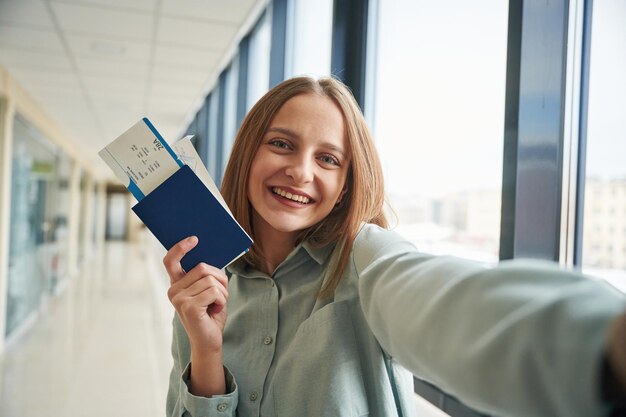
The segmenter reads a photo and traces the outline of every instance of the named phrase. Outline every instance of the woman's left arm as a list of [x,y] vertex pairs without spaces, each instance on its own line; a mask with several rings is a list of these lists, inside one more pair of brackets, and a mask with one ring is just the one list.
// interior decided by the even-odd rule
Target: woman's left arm
[[478,410],[497,415],[526,417],[583,416],[604,416],[608,405],[602,401],[600,389],[602,361],[607,352],[609,329],[626,306],[625,297],[611,286],[558,268],[547,262],[503,262],[496,268],[485,268],[479,264],[449,257],[435,257],[418,253],[413,246],[394,233],[371,227],[359,234],[353,250],[354,267],[359,276],[359,288],[362,307],[373,332],[385,350],[415,374],[431,382]]

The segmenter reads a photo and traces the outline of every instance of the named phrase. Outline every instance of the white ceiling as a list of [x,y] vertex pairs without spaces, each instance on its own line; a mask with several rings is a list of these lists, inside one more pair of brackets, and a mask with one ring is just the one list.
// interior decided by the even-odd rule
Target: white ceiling
[[104,164],[95,156],[99,150],[144,116],[148,116],[166,139],[173,140],[179,133],[201,98],[231,55],[239,39],[254,21],[266,1],[252,0],[0,0],[0,63],[9,73],[61,128],[70,134],[70,139],[87,161],[94,161],[97,175],[112,177]]

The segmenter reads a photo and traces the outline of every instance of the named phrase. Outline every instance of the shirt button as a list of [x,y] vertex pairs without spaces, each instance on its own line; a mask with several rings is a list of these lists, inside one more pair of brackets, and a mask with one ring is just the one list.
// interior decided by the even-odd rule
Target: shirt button
[[270,336],[266,336],[264,339],[263,343],[266,345],[270,345],[273,341],[273,338]]
[[221,404],[218,404],[217,409],[219,412],[224,412],[228,408],[227,404],[223,403],[219,403]]
[[258,398],[258,393],[255,391],[253,391],[250,395],[249,397],[250,401],[256,401]]

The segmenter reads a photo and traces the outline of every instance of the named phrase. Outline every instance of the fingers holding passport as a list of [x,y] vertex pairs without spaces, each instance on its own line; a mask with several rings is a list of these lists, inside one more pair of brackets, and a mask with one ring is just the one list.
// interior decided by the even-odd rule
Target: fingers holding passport
[[198,238],[195,236],[191,236],[180,241],[171,248],[163,258],[163,263],[170,278],[170,284],[173,284],[182,278],[186,274],[180,263],[185,254],[194,248],[198,242]]
[[198,242],[198,238],[193,237],[182,240],[172,247],[164,257],[163,262],[170,277],[171,285],[168,291],[168,297],[176,310],[192,344],[204,348],[217,348],[221,346],[221,336],[226,320],[226,305],[228,298],[228,278],[222,270],[205,263],[200,263],[187,272],[182,267],[180,262],[184,255],[196,246]]

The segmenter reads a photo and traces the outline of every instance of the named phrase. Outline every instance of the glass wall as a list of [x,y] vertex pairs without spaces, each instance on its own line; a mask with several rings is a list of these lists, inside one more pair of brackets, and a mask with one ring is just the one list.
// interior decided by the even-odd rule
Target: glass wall
[[271,16],[268,9],[261,17],[252,31],[250,38],[248,68],[246,109],[249,110],[263,94],[267,92],[269,88],[271,32]]
[[218,182],[221,183],[221,175],[225,169],[232,147],[238,127],[236,123],[237,111],[237,102],[238,84],[237,86],[239,67],[239,61],[238,56],[235,56],[232,61],[225,74],[224,89],[222,92],[224,94],[223,123],[222,141]]
[[507,24],[507,3],[494,0],[483,2],[481,7],[459,0],[436,2],[420,0],[380,0],[379,10],[374,100],[367,106],[373,106],[374,135],[382,160],[390,203],[399,217],[397,230],[415,243],[420,250],[432,253],[445,253],[487,262],[497,262],[499,249],[503,132],[504,118]]
[[583,238],[583,270],[592,275],[605,278],[626,292],[626,166],[625,162],[626,148],[626,118],[624,112],[626,105],[626,33],[626,2],[619,0],[608,0],[593,2],[589,86],[586,173]]
[[333,14],[333,0],[319,0],[314,2],[307,0],[291,0],[289,6],[291,17],[288,21],[287,51],[286,61],[286,77],[305,75],[316,77],[330,76]]
[[6,335],[8,336],[34,313],[45,296],[54,290],[65,273],[67,266],[67,205],[60,201],[67,193],[67,160],[60,157],[57,149],[23,118],[18,114],[14,120],[14,138],[12,158],[11,209],[10,216],[8,282],[7,293],[7,320]]
[[211,176],[215,179],[218,167],[218,156],[217,158],[218,150],[217,142],[218,140],[218,128],[219,106],[219,85],[212,90],[206,101],[208,106],[207,139],[206,141],[207,145],[207,162],[206,166]]

